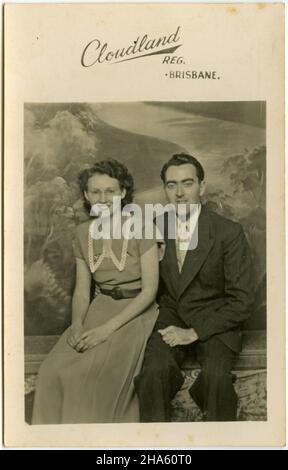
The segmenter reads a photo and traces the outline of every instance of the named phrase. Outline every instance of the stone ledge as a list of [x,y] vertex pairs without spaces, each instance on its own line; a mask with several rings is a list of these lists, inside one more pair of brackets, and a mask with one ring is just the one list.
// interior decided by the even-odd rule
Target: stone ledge
[[[236,381],[234,385],[238,398],[237,417],[237,421],[267,421],[266,396],[266,370],[243,371],[239,371],[235,372],[236,377]],[[172,422],[197,422],[202,421],[202,416],[201,412],[189,394],[189,390],[200,371],[199,369],[193,369],[192,371],[185,373],[185,380],[183,385],[174,398],[171,404]],[[37,374],[26,375],[25,384],[25,412],[26,422],[31,424],[32,411],[33,405],[35,385]]]
[[[267,399],[266,387],[267,375],[265,369],[249,371],[235,371],[236,380],[234,386],[238,397],[237,416],[237,421],[267,421],[267,409],[266,405]],[[171,403],[172,407],[172,422],[202,422],[202,414],[190,395],[189,390],[200,371],[199,369],[194,369],[185,375],[185,380],[183,385]]]
[[[239,356],[235,362],[234,370],[247,370],[266,369],[266,331],[243,331],[243,349]],[[25,336],[25,374],[36,374],[42,362],[60,337],[58,336]],[[199,368],[199,364],[193,360],[189,360],[184,363],[182,367],[183,371],[187,371]]]
[[[263,421],[267,420],[266,407],[266,331],[245,331],[243,334],[243,350],[235,362],[233,369],[236,376],[235,388],[239,399],[237,417],[238,421]],[[59,336],[29,336],[25,338],[25,372],[26,378],[25,382],[26,422],[31,423],[31,416],[36,376],[39,368],[46,356],[58,340]],[[187,361],[183,364],[182,368],[185,379],[183,386],[172,401],[172,420],[178,422],[189,422],[202,421],[201,412],[191,398],[189,393],[189,389],[200,371],[197,362],[191,360]]]
[[[233,370],[237,371],[246,370],[251,370],[266,369],[267,364],[266,353],[266,331],[259,330],[255,331],[243,331],[243,347],[242,351],[235,360]],[[190,359],[191,360],[186,360],[182,366],[183,371],[187,371],[199,368],[199,364],[197,362]]]

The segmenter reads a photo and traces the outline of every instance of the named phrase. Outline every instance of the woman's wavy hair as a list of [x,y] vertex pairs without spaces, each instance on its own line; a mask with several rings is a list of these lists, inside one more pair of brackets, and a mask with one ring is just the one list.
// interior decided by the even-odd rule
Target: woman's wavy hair
[[125,189],[126,191],[125,197],[121,200],[121,207],[123,208],[126,204],[130,204],[133,200],[134,190],[134,181],[132,176],[129,172],[126,166],[118,161],[113,159],[107,159],[96,163],[89,168],[82,171],[79,175],[78,179],[80,187],[81,192],[84,200],[84,206],[89,214],[92,207],[85,197],[84,191],[87,191],[87,187],[89,178],[96,174],[108,175],[110,177],[118,180],[121,190]]

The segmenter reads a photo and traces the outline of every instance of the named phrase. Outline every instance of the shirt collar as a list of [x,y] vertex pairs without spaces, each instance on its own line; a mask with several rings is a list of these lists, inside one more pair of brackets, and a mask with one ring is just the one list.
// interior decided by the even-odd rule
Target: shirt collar
[[193,207],[193,209],[190,214],[190,217],[184,221],[182,221],[178,219],[176,240],[181,243],[185,244],[187,250],[187,244],[189,244],[194,232],[197,225],[199,216],[201,211],[201,205],[199,204],[197,208]]

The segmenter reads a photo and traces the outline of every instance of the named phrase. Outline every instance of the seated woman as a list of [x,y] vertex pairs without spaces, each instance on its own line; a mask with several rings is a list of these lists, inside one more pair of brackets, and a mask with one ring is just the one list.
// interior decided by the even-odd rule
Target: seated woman
[[[65,331],[40,368],[37,380],[33,412],[32,424],[139,422],[138,400],[134,390],[133,381],[141,369],[146,343],[151,333],[158,314],[157,306],[155,301],[158,285],[158,259],[156,240],[129,238],[122,233],[121,238],[93,238],[93,225],[100,220],[93,218],[77,226],[74,247],[77,268],[76,283],[72,305],[72,326]],[[108,218],[113,219],[113,196],[121,197],[121,207],[132,201],[133,189],[133,180],[126,167],[115,160],[107,160],[95,164],[92,168],[83,171],[80,176],[80,187],[89,209],[103,206],[108,207]],[[94,300],[90,303],[91,275],[96,282],[97,288]],[[122,224],[127,222],[127,217],[120,217]]]

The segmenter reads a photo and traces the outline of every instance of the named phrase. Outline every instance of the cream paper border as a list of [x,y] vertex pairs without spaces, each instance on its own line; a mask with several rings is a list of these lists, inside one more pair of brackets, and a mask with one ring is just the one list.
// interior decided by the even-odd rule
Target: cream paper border
[[[284,4],[49,4],[7,4],[5,8],[5,142],[4,193],[5,197],[4,320],[4,434],[6,446],[29,447],[45,447],[135,447],[244,446],[281,446],[285,440],[284,281],[285,277],[284,266]],[[25,102],[122,102],[145,101],[236,101],[263,100],[267,102],[267,209],[268,231],[267,235],[268,307],[267,321],[268,339],[268,422],[206,423],[106,424],[31,426],[24,422],[23,267],[23,106]],[[95,37],[103,38],[116,47],[128,45],[136,37],[147,32],[151,37],[175,31],[180,24],[183,47],[178,52],[187,59],[185,69],[203,70],[216,70],[221,78],[215,81],[167,80],[161,58],[157,57],[115,65],[102,65],[85,69],[80,66],[80,56],[84,46]]]

